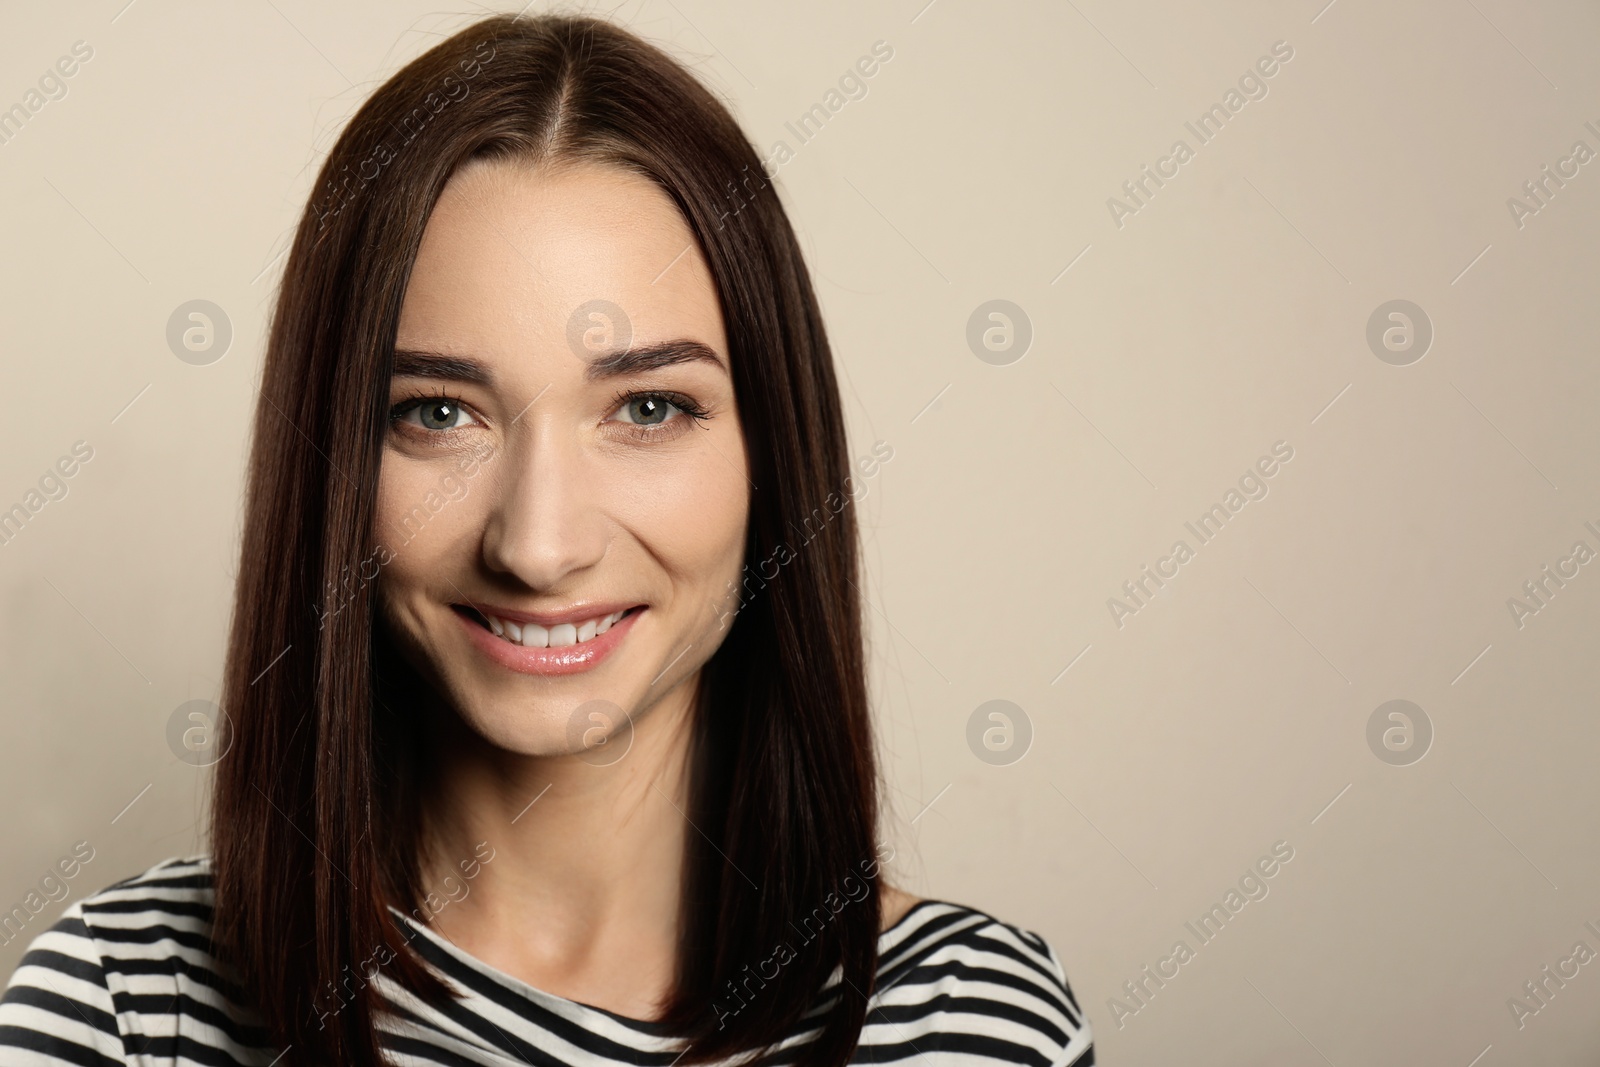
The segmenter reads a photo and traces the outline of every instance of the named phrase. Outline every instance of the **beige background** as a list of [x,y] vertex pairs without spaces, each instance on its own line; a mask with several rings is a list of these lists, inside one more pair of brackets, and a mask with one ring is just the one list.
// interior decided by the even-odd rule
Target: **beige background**
[[[918,893],[971,903],[1047,936],[1095,1023],[1101,1063],[1573,1065],[1600,1057],[1600,962],[1590,964],[1519,1030],[1506,1001],[1600,926],[1597,790],[1600,564],[1589,564],[1519,630],[1505,602],[1580,539],[1600,550],[1600,383],[1593,328],[1600,163],[1591,163],[1520,229],[1505,202],[1600,123],[1594,5],[1500,1],[1185,4],[904,2],[742,5],[644,0],[615,15],[689,61],[726,97],[763,153],[780,138],[798,150],[778,178],[816,275],[844,379],[854,452],[882,438],[896,449],[865,500],[874,668],[902,881]],[[215,698],[236,551],[247,424],[280,257],[320,159],[360,100],[402,63],[473,16],[423,3],[101,1],[83,5],[13,5],[0,38],[0,107],[11,105],[78,39],[95,54],[0,152],[0,281],[7,420],[0,507],[10,507],[80,438],[95,456],[0,554],[6,735],[0,750],[0,907],[9,908],[79,839],[96,849],[72,897],[195,849],[205,773],[176,760],[164,739],[169,715],[186,699]],[[1158,958],[1278,840],[1296,850],[1269,888],[1120,1028],[1107,1000]],[[226,358],[203,368],[176,360],[163,336],[172,309],[197,297],[223,306],[235,330]],[[1420,304],[1437,333],[1424,359],[1402,368],[1378,360],[1364,338],[1372,311],[1396,297]],[[1005,367],[979,361],[964,340],[969,314],[996,297],[1021,305],[1035,332],[1026,356]],[[1436,735],[1421,762],[1392,767],[1368,749],[1368,717],[1395,697],[1424,708]],[[968,750],[968,717],[993,698],[1016,702],[1034,731],[1025,759],[994,767]],[[1183,529],[1281,439],[1295,457],[1204,547]],[[804,147],[785,129],[881,38],[895,57]],[[1280,39],[1295,53],[1209,145],[1184,130]],[[1181,537],[1198,550],[1162,594],[1118,629],[1105,602]],[[1120,229],[1105,202],[1182,136],[1196,156]],[[0,949],[8,974],[22,941]]]

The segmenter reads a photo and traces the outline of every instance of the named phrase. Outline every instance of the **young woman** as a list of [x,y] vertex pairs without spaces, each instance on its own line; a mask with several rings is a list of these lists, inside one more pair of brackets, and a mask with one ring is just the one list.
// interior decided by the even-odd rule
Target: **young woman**
[[0,1005],[0,1063],[480,1064],[919,1063],[1091,1064],[1090,1030],[1053,951],[1039,936],[957,903],[911,897],[882,878],[892,850],[877,838],[877,772],[865,685],[854,498],[893,451],[881,444],[850,457],[826,336],[796,240],[758,158],[726,110],[675,60],[611,24],[588,19],[491,17],[444,41],[381,87],[338,140],[298,228],[272,325],[256,418],[208,856],[170,861],[79,902],[33,943]]

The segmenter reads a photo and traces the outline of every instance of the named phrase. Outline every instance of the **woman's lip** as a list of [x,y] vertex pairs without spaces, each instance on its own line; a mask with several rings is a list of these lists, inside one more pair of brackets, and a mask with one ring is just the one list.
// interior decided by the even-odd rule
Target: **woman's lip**
[[620,643],[635,623],[648,609],[642,607],[632,611],[610,627],[605,634],[600,634],[585,642],[559,647],[526,647],[497,636],[459,610],[451,612],[467,630],[470,638],[491,660],[515,672],[527,674],[558,675],[578,673],[592,669],[608,656]]

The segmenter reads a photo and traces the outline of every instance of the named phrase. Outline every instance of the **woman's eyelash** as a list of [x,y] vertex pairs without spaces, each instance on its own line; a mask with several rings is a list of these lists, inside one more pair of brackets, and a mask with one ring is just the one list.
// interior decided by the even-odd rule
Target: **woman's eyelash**
[[610,411],[615,412],[625,404],[640,400],[664,400],[680,410],[684,414],[698,421],[705,421],[711,417],[709,411],[692,398],[676,392],[656,390],[636,391],[631,392],[624,390],[616,395],[609,404]]
[[[711,417],[710,412],[691,397],[680,393],[659,390],[629,391],[624,390],[612,398],[607,411],[615,412],[625,404],[640,400],[663,400],[674,406],[685,415],[698,421],[705,421]],[[463,410],[467,406],[458,398],[445,393],[441,388],[429,391],[417,391],[393,405],[390,412],[390,423],[396,422],[414,408],[427,401],[443,401]]]
[[440,389],[429,391],[417,391],[392,406],[390,413],[391,424],[397,421],[410,411],[426,401],[443,401],[458,409],[466,410],[466,405],[458,398],[447,394]]

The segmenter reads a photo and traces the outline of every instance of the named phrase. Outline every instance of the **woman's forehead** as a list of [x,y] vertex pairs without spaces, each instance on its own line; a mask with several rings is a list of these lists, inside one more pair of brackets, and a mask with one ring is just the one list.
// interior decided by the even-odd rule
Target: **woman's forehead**
[[600,303],[620,310],[628,333],[642,341],[693,336],[723,353],[726,349],[715,285],[694,236],[673,201],[651,180],[618,167],[590,164],[535,168],[521,162],[473,162],[451,178],[429,220],[407,288],[400,324],[401,339],[511,345],[520,350],[565,345],[573,317]]

